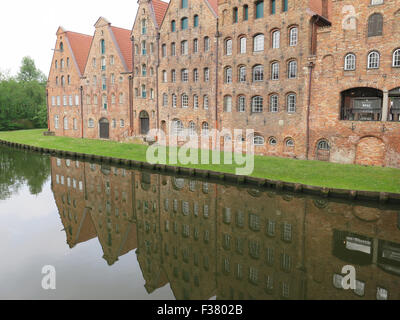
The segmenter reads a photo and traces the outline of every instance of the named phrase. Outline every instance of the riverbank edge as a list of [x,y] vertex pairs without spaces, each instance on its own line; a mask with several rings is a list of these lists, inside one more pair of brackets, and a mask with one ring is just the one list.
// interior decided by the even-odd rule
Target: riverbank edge
[[400,203],[400,193],[395,193],[371,191],[364,191],[313,186],[299,183],[295,183],[248,176],[238,176],[233,174],[207,170],[167,165],[153,164],[141,161],[111,157],[89,154],[67,151],[46,148],[23,144],[0,139],[0,144],[15,148],[56,156],[68,157],[74,159],[91,160],[100,162],[106,164],[123,165],[133,169],[145,169],[153,171],[171,173],[179,175],[203,178],[209,178],[214,180],[258,187],[259,188],[267,188],[274,189],[278,191],[286,191],[318,196],[325,198],[335,198],[351,200],[374,201],[383,204],[389,204]]

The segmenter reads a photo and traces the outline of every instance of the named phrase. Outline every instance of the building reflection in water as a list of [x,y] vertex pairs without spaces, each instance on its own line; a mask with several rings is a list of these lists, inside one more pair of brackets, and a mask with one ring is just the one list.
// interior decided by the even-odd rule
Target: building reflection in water
[[[72,247],[97,237],[103,249],[103,257],[110,266],[116,263],[121,256],[135,251],[145,280],[147,293],[151,293],[169,283],[176,299],[192,299],[203,300],[215,297],[222,300],[331,299],[400,299],[400,224],[399,211],[389,207],[379,207],[369,204],[339,202],[214,183],[63,159],[51,158],[52,188],[66,234],[68,246]],[[341,287],[343,276],[340,271],[347,265],[355,265],[357,273],[357,290],[344,291]]]

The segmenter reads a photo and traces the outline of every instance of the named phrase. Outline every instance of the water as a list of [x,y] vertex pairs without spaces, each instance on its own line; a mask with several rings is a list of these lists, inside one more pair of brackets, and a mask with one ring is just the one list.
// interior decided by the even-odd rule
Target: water
[[[263,300],[292,299],[400,299],[400,209],[395,207],[383,207],[373,203],[348,202],[280,193],[265,189],[261,190],[137,171],[97,164],[54,158],[0,146],[0,299],[163,299],[167,300],[180,299],[259,299]],[[341,289],[342,269],[346,265],[355,266],[357,279],[356,291]],[[42,268],[47,265],[54,266],[56,271],[56,290],[42,290]]]

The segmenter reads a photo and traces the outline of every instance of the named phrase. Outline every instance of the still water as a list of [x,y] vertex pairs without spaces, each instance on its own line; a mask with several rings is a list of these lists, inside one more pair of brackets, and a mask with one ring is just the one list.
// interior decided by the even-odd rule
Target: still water
[[[371,203],[337,201],[220,184],[209,181],[194,180],[72,160],[55,158],[0,146],[0,299],[197,299],[245,300],[312,299],[400,299],[400,209]],[[42,289],[42,268],[49,265],[56,268],[56,290],[47,291]],[[356,267],[356,290],[343,290],[341,269],[348,265]]]

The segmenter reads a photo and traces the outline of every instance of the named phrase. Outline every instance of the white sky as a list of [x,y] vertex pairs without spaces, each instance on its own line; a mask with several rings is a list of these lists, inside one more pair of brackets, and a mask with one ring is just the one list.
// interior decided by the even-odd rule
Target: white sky
[[27,0],[0,0],[0,71],[9,70],[13,76],[18,72],[22,58],[27,55],[34,59],[37,67],[47,75],[48,75],[56,39],[56,32],[59,26],[63,26],[66,30],[93,35],[95,23],[100,16],[104,17],[115,26],[128,29],[132,29],[138,6],[137,0],[70,0],[66,1],[50,0],[41,0],[37,1]]

